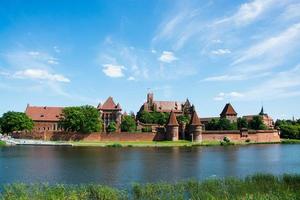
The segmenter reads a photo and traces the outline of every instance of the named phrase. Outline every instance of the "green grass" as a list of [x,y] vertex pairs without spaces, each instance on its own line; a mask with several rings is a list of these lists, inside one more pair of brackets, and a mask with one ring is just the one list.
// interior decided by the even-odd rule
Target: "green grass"
[[242,200],[246,199],[261,200],[288,200],[299,199],[300,195],[300,175],[291,175],[275,176],[268,174],[256,174],[258,175],[249,176],[243,179],[234,178],[216,179],[208,179],[201,182],[195,180],[183,181],[175,183],[162,183],[134,184],[125,190],[99,185],[58,185],[36,184],[31,185],[21,184],[17,184],[5,185],[0,193],[0,199],[7,200],[38,200],[43,199],[50,200],[86,200],[90,199],[95,200],[123,200],[127,199],[138,200],[180,200],[189,199],[193,200],[204,199],[218,200],[216,199],[229,200]]
[[300,144],[300,140],[298,139],[281,139],[281,143],[284,144]]
[[0,141],[0,148],[2,146],[6,146],[6,143],[4,141]]

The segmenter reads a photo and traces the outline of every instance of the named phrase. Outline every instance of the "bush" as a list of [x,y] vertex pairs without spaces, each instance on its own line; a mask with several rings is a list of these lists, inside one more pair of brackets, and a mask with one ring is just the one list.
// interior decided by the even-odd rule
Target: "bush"
[[132,132],[136,131],[136,124],[135,119],[131,116],[124,116],[121,123],[121,131],[124,132]]
[[142,132],[152,132],[152,128],[150,127],[144,127],[140,130],[142,130]]
[[110,122],[108,126],[107,127],[107,132],[111,133],[109,132],[115,132],[117,130],[117,126],[115,122]]
[[230,139],[229,138],[225,136],[221,142],[220,140],[220,145],[224,146],[227,145],[234,145],[234,143],[230,141]]

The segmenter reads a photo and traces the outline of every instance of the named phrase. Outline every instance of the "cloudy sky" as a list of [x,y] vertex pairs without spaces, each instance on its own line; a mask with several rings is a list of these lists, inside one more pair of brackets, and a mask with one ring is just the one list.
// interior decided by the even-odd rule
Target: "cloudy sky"
[[61,106],[90,104],[95,106],[111,95],[127,111],[137,111],[146,98],[147,91],[153,91],[155,99],[184,101],[188,97],[202,117],[219,115],[225,103],[231,102],[240,115],[258,113],[262,104],[267,112],[275,118],[285,118],[300,117],[300,0],[250,0],[244,1],[212,0],[208,1],[140,0],[100,0],[90,1],[54,0],[45,1],[33,0],[0,0],[0,114],[9,110],[24,111],[27,104],[36,105]]

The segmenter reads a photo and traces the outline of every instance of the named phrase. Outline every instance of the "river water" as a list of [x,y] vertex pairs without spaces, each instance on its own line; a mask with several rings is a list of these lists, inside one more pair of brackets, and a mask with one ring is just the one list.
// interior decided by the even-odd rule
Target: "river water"
[[291,145],[269,144],[265,145],[227,146],[181,148],[177,147],[171,148],[123,148],[77,147],[31,146],[22,146],[0,147],[0,184],[17,182],[34,183],[40,182],[53,183],[69,183],[73,184],[92,183],[96,183],[119,187],[126,187],[135,182],[144,183],[149,182],[166,181],[170,182],[192,178],[200,180],[211,177],[222,177],[231,176],[244,177],[244,176],[262,172],[275,174],[292,173],[300,173],[300,145]]

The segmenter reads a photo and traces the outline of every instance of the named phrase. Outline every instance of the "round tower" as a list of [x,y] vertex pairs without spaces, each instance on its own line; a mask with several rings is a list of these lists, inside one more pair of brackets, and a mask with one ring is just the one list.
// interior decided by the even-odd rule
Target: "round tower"
[[194,111],[192,115],[190,126],[190,132],[192,141],[199,142],[203,141],[202,140],[202,125],[200,120],[195,110]]
[[175,113],[172,111],[171,111],[169,119],[167,126],[167,140],[176,141],[178,141],[179,137],[179,125],[177,120],[176,117]]

